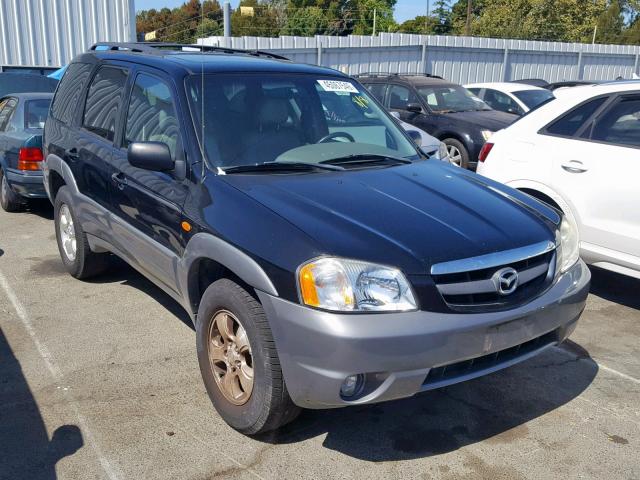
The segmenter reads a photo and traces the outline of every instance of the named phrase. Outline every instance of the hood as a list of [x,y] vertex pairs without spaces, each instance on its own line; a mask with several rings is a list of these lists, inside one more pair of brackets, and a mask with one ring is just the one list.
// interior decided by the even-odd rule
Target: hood
[[355,171],[281,175],[225,175],[222,179],[286,220],[316,241],[320,253],[368,261],[399,267],[408,274],[425,274],[433,263],[481,255],[554,239],[553,226],[560,219],[554,211],[528,199],[525,195],[477,175],[438,161],[422,161],[411,165]]
[[460,122],[462,121],[480,128],[487,129],[495,132],[508,126],[520,117],[516,115],[493,110],[487,110],[485,111],[474,111],[456,112],[444,114],[447,118]]

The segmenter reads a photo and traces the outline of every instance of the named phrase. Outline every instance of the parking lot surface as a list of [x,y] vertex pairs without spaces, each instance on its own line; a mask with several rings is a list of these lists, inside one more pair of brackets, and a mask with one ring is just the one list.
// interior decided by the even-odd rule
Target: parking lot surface
[[195,354],[195,336],[187,314],[172,300],[131,268],[118,263],[108,274],[85,283],[66,275],[57,250],[50,207],[43,202],[26,213],[0,215],[0,479],[169,479],[256,478],[263,479],[386,478],[510,478],[640,478],[640,281],[593,269],[593,287],[585,312],[570,342],[505,371],[401,401],[347,409],[304,412],[297,421],[280,431],[252,440],[230,429],[214,411],[201,381]]

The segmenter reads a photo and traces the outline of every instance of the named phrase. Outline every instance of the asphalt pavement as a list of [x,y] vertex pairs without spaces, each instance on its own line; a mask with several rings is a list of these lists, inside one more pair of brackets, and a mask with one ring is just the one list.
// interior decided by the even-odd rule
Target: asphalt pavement
[[237,479],[469,479],[640,479],[640,281],[594,269],[592,292],[579,326],[569,341],[517,366],[479,379],[390,403],[327,411],[305,411],[297,421],[277,432],[253,440],[230,429],[214,411],[201,381],[195,351],[195,335],[187,314],[170,298],[137,273],[119,261],[107,274],[87,282],[75,280],[65,273],[56,246],[51,208],[44,202],[25,213],[9,214],[0,210],[0,479]]

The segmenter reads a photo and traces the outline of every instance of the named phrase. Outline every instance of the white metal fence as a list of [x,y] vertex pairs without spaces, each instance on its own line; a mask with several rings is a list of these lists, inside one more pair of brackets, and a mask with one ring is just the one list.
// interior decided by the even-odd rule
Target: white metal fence
[[66,64],[75,56],[97,41],[134,41],[136,37],[135,32],[135,15],[134,0],[0,0],[0,70],[5,66],[36,67],[59,67]]
[[438,75],[458,83],[513,80],[527,78],[541,78],[550,82],[568,80],[612,80],[618,77],[631,78],[634,73],[638,73],[640,46],[567,43],[467,37],[414,35],[391,33],[383,33],[376,37],[360,36],[334,37],[330,36],[298,37],[285,36],[277,38],[245,37],[211,37],[200,39],[198,43],[238,48],[266,50],[281,54],[295,61],[323,65],[351,74],[370,72],[413,73],[428,73]]

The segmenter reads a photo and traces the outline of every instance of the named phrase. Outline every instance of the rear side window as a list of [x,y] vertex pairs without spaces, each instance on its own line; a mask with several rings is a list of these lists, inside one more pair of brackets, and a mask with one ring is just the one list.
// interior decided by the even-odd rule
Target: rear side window
[[93,67],[92,65],[83,63],[73,63],[67,68],[61,81],[51,107],[51,116],[69,125],[72,121],[82,93],[83,92]]
[[34,129],[43,129],[49,109],[50,103],[50,99],[40,99],[38,100],[31,100],[26,102],[25,109],[25,128]]
[[93,79],[90,85],[85,106],[83,125],[86,129],[112,142],[115,135],[116,123],[122,102],[122,99],[127,78],[127,72],[122,69],[114,67],[101,67]]
[[583,125],[598,109],[607,99],[609,97],[601,97],[583,104],[572,110],[551,124],[546,129],[546,133],[561,136],[574,136]]
[[598,119],[593,128],[591,139],[618,145],[623,145],[636,147],[640,147],[640,96],[624,97],[612,106]]
[[4,131],[9,123],[9,122],[17,104],[17,100],[14,98],[10,98],[4,102],[0,111],[0,132]]
[[174,159],[179,143],[179,127],[175,106],[170,89],[166,83],[155,77],[141,73],[136,78],[131,95],[127,116],[125,135],[125,145],[135,142],[144,142],[151,141],[165,143],[169,148]]

